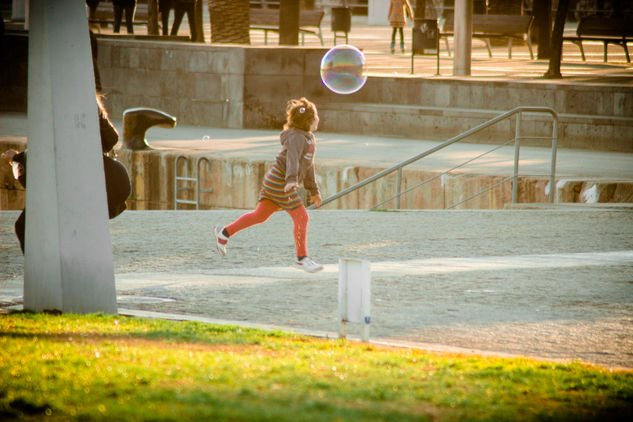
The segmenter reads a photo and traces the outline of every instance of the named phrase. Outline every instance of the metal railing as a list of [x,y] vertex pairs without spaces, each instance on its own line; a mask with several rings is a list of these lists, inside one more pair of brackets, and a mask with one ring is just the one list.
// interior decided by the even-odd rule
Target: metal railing
[[[187,176],[179,176],[178,171],[178,167],[180,159],[185,160],[185,170],[188,170],[188,164],[187,157],[183,155],[178,155],[175,160],[174,175],[174,209],[177,210],[179,204],[195,205],[195,209],[199,211],[200,197],[201,193],[209,193],[213,192],[213,188],[201,189],[200,176],[201,163],[205,161],[208,169],[210,166],[210,161],[205,157],[198,158],[196,162],[195,177]],[[179,192],[184,191],[189,191],[191,190],[195,190],[195,199],[193,200],[179,198]],[[193,188],[189,186],[180,186],[180,182],[192,183],[196,186]]]
[[[520,139],[538,139],[539,137],[533,137],[521,136],[521,124],[524,113],[543,113],[552,115],[552,133],[551,137],[552,147],[550,169],[549,192],[548,196],[549,202],[553,202],[554,198],[558,128],[558,115],[552,108],[546,107],[521,106],[504,113],[454,137],[426,151],[389,168],[323,200],[322,206],[338,199],[371,183],[391,174],[397,171],[396,186],[396,194],[392,197],[371,208],[375,208],[394,199],[396,200],[396,208],[400,210],[400,199],[402,195],[429,182],[445,175],[456,169],[461,167],[514,141],[514,160],[513,175],[493,185],[462,201],[447,208],[453,208],[486,192],[503,183],[513,180],[512,197],[512,202],[516,204],[518,193],[518,176],[520,152]],[[426,180],[404,192],[401,191],[402,179],[402,169],[407,166],[417,161],[443,149],[463,139],[509,118],[517,114],[514,138],[501,145],[496,146],[490,150],[459,165],[451,169]],[[314,204],[308,208],[313,209]]]

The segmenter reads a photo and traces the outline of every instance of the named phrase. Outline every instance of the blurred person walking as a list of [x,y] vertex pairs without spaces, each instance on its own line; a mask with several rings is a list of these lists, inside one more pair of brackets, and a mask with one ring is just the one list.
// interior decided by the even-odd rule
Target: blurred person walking
[[391,53],[395,53],[395,44],[396,32],[399,32],[400,40],[400,46],[402,53],[405,53],[404,32],[404,27],[406,27],[406,23],[407,15],[410,19],[414,19],[414,14],[408,0],[391,0],[388,13],[388,17],[391,28],[392,26],[391,45]]

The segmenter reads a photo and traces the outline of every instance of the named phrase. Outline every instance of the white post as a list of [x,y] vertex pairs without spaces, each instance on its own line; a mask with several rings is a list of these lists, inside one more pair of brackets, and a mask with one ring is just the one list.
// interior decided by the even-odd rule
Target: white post
[[454,53],[453,74],[456,76],[467,76],[471,74],[472,28],[473,0],[455,0],[454,23]]
[[86,8],[84,0],[31,0],[28,73],[28,136],[24,292],[24,308],[32,311],[55,310],[77,313],[103,312],[116,314],[117,310],[104,174]]
[[340,326],[339,333],[340,337],[345,337],[345,328],[347,322],[362,323],[362,330],[361,339],[366,342],[369,341],[369,329],[371,321],[370,313],[371,293],[371,274],[369,261],[354,259],[339,258],[339,276],[338,293],[339,315]]

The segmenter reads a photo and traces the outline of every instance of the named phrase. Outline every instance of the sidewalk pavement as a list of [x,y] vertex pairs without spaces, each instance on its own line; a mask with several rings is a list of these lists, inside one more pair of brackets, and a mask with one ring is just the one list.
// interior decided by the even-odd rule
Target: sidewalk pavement
[[[418,211],[386,212],[314,210],[310,212],[309,246],[312,257],[326,265],[324,271],[311,275],[293,267],[292,221],[283,213],[274,214],[270,221],[234,236],[229,243],[229,254],[223,259],[217,254],[211,229],[214,224],[226,224],[242,214],[240,210],[204,211],[127,211],[110,222],[119,309],[122,314],[226,323],[288,330],[334,337],[338,329],[337,314],[338,258],[343,257],[370,260],[372,272],[371,341],[467,354],[520,355],[552,360],[575,360],[612,367],[633,367],[633,210],[605,205],[588,208],[498,211]],[[23,259],[12,230],[18,211],[2,211],[0,221],[0,307],[18,305],[22,299]],[[359,335],[360,327],[348,323],[348,333]]]

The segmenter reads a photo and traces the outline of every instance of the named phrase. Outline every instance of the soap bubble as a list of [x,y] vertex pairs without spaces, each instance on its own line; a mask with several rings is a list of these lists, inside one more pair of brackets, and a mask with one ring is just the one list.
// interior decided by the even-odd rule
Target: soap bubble
[[211,137],[208,135],[204,135],[202,139],[203,142],[207,142],[210,141]]
[[322,82],[332,91],[339,94],[351,94],[361,89],[364,85],[367,79],[365,58],[363,53],[355,47],[350,45],[341,45],[332,48],[322,57],[320,71]]

